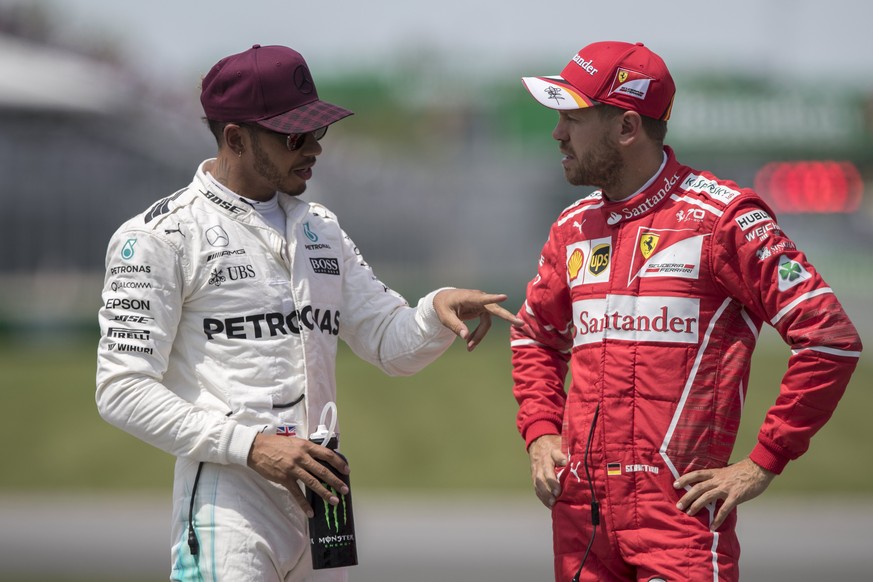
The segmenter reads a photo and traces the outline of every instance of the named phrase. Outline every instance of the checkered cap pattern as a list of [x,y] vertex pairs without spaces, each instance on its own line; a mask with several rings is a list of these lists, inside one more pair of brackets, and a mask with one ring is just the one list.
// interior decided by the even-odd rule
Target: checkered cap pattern
[[350,110],[323,101],[317,100],[285,113],[266,119],[255,121],[258,125],[279,133],[289,134],[294,133],[306,133],[329,125],[353,114]]

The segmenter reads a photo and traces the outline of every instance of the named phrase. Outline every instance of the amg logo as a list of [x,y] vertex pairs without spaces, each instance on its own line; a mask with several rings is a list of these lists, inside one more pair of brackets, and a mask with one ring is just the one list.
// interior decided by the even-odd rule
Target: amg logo
[[314,271],[321,274],[336,275],[340,274],[338,259],[334,258],[311,258],[309,259]]
[[245,249],[238,249],[236,250],[232,250],[224,251],[213,253],[208,254],[206,260],[207,263],[212,261],[217,258],[233,255],[245,255],[246,253]]
[[108,336],[111,337],[121,339],[135,339],[146,340],[150,339],[150,331],[143,329],[130,329],[115,327],[108,327]]

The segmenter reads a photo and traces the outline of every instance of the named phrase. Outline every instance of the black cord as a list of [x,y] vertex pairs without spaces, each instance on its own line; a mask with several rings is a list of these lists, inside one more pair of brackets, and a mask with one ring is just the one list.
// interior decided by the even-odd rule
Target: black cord
[[198,467],[192,489],[189,508],[188,525],[188,537],[187,542],[192,556],[197,556],[199,552],[199,543],[193,525],[193,511],[196,492],[204,462],[200,461]]
[[584,470],[590,491],[591,499],[591,519],[593,527],[591,536],[588,543],[579,568],[571,582],[578,582],[588,556],[593,545],[600,520],[599,503],[596,497],[589,469],[589,459],[591,452],[591,444],[599,413],[599,402],[593,416],[584,454],[583,459]]

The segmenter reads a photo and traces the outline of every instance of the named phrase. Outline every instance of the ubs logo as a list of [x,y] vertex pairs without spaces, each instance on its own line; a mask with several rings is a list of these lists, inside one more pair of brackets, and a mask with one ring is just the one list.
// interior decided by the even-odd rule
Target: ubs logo
[[227,267],[227,275],[230,280],[235,280],[252,279],[256,277],[256,273],[251,265],[235,265]]

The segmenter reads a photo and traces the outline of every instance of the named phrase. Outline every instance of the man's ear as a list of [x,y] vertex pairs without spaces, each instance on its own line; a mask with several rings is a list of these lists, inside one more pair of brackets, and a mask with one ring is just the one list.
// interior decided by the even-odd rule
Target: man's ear
[[639,139],[644,131],[640,114],[634,111],[627,110],[620,116],[619,139],[621,143],[629,144]]
[[233,123],[228,123],[224,128],[224,140],[227,147],[233,151],[238,156],[242,155],[246,148],[246,138],[242,127]]

